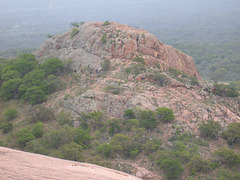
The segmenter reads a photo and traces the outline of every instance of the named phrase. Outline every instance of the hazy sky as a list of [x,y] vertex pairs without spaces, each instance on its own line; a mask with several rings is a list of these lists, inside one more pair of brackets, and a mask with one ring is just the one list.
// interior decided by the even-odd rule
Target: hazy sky
[[218,32],[223,32],[231,30],[234,34],[236,29],[240,29],[240,0],[0,0],[0,41],[2,36],[7,37],[9,34],[22,36],[26,33],[35,36],[43,33],[42,37],[48,34],[54,34],[63,32],[70,29],[70,23],[76,21],[99,21],[103,22],[107,20],[130,25],[130,26],[143,28],[153,33],[160,39],[168,38],[173,35],[173,39],[177,32],[185,38],[192,35],[196,38],[202,39],[202,35],[209,33],[214,35]]

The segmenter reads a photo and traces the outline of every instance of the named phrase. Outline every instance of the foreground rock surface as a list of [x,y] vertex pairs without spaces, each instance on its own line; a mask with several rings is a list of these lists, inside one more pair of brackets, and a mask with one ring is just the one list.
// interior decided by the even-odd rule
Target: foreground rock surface
[[101,180],[137,180],[138,178],[125,173],[91,164],[77,162],[59,159],[41,155],[14,150],[7,148],[0,147],[0,180],[23,179],[34,180],[41,179],[62,180],[81,179],[96,180],[94,179]]

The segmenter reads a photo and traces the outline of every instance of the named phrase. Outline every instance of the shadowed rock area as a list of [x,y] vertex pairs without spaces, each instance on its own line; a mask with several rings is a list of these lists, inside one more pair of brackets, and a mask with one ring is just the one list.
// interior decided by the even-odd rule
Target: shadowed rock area
[[91,164],[83,163],[59,159],[41,155],[14,150],[7,148],[0,147],[0,180],[23,179],[35,180],[39,179],[64,180],[77,179],[81,179],[96,180],[94,179],[103,180],[135,180],[139,179],[133,176],[132,176],[125,173]]

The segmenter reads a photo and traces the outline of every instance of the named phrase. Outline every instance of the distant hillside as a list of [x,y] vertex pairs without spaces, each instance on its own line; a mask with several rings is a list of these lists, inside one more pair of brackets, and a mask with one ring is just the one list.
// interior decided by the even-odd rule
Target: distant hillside
[[[129,26],[113,22],[75,23],[73,28],[69,31],[52,37],[31,54],[20,54],[16,57],[11,59],[0,59],[0,146],[2,146],[69,160],[95,164],[131,174],[143,179],[164,180],[178,179],[183,180],[229,179],[236,180],[240,178],[240,113],[240,106],[239,91],[226,83],[204,83],[196,68],[192,58],[176,49],[159,41],[154,35],[143,29],[135,29]],[[0,158],[0,175],[8,173],[13,176],[18,173],[24,177],[26,173],[23,169],[27,168],[27,176],[35,170],[29,172],[29,168],[37,167],[42,171],[46,169],[53,168],[46,176],[56,172],[54,167],[47,163],[40,167],[42,161],[37,163],[31,162],[31,158],[43,157],[39,155],[29,155],[30,165],[19,166],[28,159],[22,159],[23,152],[19,152],[20,159],[9,160],[8,156],[0,152],[5,159]],[[57,167],[62,168],[63,177],[68,177],[68,171],[76,174],[76,170],[81,170],[83,164],[76,163],[68,169],[63,160],[49,158],[53,163],[57,161]],[[11,162],[19,165],[14,174],[10,170]],[[6,169],[1,170],[2,163]],[[87,167],[96,167],[91,165]]]

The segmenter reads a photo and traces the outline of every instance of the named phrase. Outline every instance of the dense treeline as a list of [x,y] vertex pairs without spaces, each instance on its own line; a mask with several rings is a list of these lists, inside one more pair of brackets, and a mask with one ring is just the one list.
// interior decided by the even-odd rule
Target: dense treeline
[[22,99],[27,101],[31,104],[36,104],[41,103],[47,100],[46,95],[52,93],[61,88],[62,84],[60,80],[57,79],[55,75],[57,75],[64,68],[62,61],[56,58],[52,58],[47,60],[41,64],[38,63],[34,55],[30,54],[20,54],[14,59],[10,60],[6,60],[2,59],[0,63],[0,84],[1,88],[0,91],[0,95],[4,100],[13,99]]
[[179,49],[183,51],[193,57],[198,68],[200,72],[203,77],[217,81],[240,81],[240,41],[236,41],[232,43],[214,44],[175,44],[174,46]]

